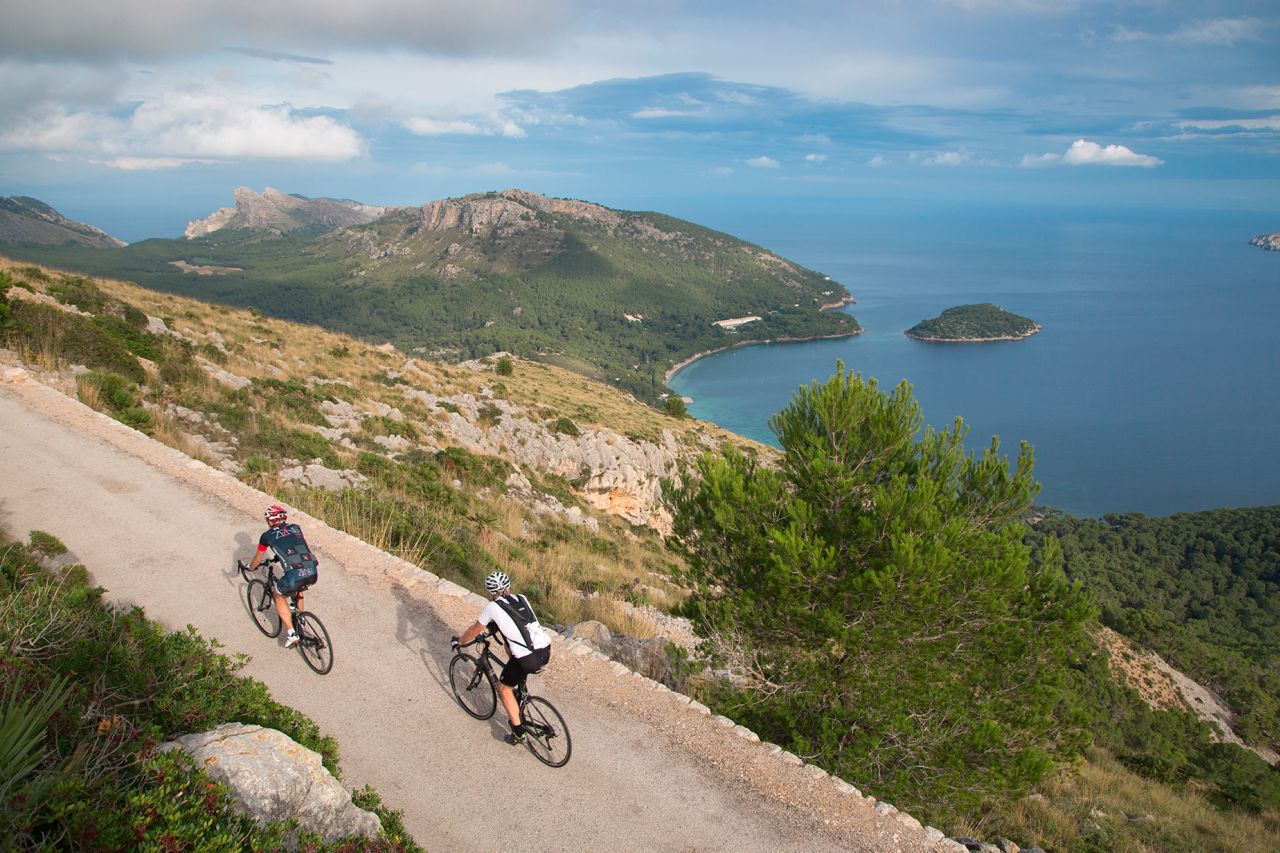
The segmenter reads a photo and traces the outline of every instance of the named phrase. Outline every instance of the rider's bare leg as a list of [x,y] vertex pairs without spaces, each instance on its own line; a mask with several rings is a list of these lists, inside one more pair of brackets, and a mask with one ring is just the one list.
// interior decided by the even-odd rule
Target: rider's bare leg
[[277,612],[286,631],[292,631],[294,628],[286,596],[272,592],[274,602]]
[[499,682],[498,687],[498,691],[503,707],[507,714],[513,727],[521,725],[521,720],[513,689]]

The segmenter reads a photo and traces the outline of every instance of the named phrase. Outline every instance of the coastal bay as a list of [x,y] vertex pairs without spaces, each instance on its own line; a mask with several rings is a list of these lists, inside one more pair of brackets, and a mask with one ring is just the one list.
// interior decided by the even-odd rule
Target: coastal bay
[[[908,380],[929,424],[945,428],[959,415],[970,428],[968,446],[978,451],[999,434],[1003,453],[1016,454],[1019,440],[1035,447],[1041,502],[1084,516],[1136,510],[1154,515],[1221,507],[1280,503],[1280,461],[1271,450],[1280,440],[1280,379],[1267,319],[1280,311],[1280,256],[1251,247],[1238,235],[1257,232],[1256,214],[1181,212],[1128,217],[996,210],[944,212],[905,210],[891,216],[832,205],[812,216],[796,210],[776,219],[747,219],[717,223],[840,279],[855,296],[862,335],[836,340],[740,347],[697,360],[671,376],[671,391],[692,398],[690,413],[761,441],[775,443],[767,423],[799,386],[830,377],[838,360],[887,388]],[[1018,306],[1044,327],[1017,347],[943,347],[908,338],[901,332],[942,305],[978,301]],[[916,236],[922,231],[945,235],[922,253]]]

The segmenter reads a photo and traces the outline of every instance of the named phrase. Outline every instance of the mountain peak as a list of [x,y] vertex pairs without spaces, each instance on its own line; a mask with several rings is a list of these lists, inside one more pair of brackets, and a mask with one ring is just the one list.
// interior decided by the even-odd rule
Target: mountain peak
[[287,194],[268,186],[260,195],[248,186],[236,187],[233,196],[236,206],[220,209],[204,219],[190,221],[184,234],[189,239],[201,236],[226,228],[259,230],[277,235],[301,229],[327,230],[370,222],[386,214],[387,208],[364,204],[349,200],[322,198],[313,199],[298,195]]

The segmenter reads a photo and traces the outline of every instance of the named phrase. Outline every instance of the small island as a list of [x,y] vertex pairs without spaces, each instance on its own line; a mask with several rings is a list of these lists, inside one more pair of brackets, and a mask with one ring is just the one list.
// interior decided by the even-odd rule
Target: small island
[[1006,311],[990,303],[955,306],[944,310],[939,317],[923,321],[905,332],[907,336],[918,340],[936,342],[986,342],[1020,340],[1041,331],[1039,324],[1029,319]]
[[1280,251],[1280,232],[1273,232],[1271,233],[1258,235],[1252,238],[1250,243],[1262,249],[1272,251]]

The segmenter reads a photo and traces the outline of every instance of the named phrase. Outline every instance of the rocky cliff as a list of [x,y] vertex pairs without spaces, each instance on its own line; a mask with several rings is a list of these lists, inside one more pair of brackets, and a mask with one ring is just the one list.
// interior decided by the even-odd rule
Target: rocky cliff
[[261,195],[242,185],[234,191],[235,206],[217,210],[208,217],[190,222],[185,231],[185,236],[190,239],[228,228],[254,229],[277,234],[303,229],[329,230],[347,226],[365,224],[381,217],[387,212],[387,208],[351,201],[322,198],[312,199],[283,193],[268,186]]
[[72,243],[95,248],[119,248],[127,244],[94,227],[68,219],[50,206],[33,198],[16,196],[0,198],[0,243],[54,245]]

